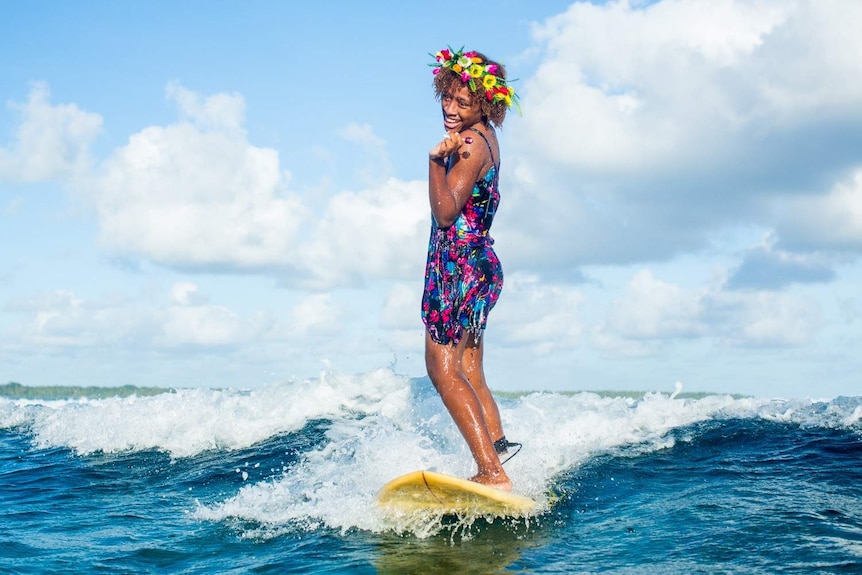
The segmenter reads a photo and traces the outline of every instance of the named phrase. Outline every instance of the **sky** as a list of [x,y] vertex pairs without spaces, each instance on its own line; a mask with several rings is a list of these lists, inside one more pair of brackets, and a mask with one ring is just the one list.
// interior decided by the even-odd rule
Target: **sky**
[[511,111],[501,131],[501,204],[492,232],[506,282],[485,334],[485,370],[492,390],[625,390],[671,392],[682,382],[684,391],[822,398],[862,393],[862,46],[862,3],[855,0],[463,1],[453,4],[413,2],[146,1],[34,1],[0,3],[0,381],[34,385],[70,385],[253,388],[327,372],[364,373],[383,368],[416,378],[424,375],[420,303],[430,218],[427,193],[427,152],[444,133],[439,105],[432,96],[430,54],[446,47],[478,49],[505,65],[522,102],[522,115]]

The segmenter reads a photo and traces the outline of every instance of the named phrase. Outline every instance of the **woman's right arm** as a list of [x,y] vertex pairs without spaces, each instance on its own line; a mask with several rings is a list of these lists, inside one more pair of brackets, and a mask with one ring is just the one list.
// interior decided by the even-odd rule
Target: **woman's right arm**
[[[444,228],[451,226],[460,214],[472,194],[473,187],[483,166],[483,154],[474,152],[471,143],[466,142],[458,132],[451,132],[429,152],[429,199],[432,212],[439,227]],[[452,155],[451,164],[447,174],[446,166],[447,159]]]

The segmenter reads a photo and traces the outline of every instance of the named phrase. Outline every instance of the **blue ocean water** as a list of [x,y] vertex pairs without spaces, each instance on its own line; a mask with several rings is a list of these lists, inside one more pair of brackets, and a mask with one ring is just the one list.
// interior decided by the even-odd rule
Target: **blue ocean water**
[[533,393],[499,398],[508,437],[526,446],[507,466],[518,492],[540,500],[544,511],[527,519],[490,521],[480,517],[387,517],[373,504],[376,491],[390,478],[422,467],[466,476],[473,472],[471,458],[429,382],[382,370],[360,375],[322,374],[319,378],[276,384],[251,391],[191,389],[144,397],[32,400],[0,398],[0,573],[596,573],[862,573],[862,397],[797,400],[660,393],[613,396],[590,393]]

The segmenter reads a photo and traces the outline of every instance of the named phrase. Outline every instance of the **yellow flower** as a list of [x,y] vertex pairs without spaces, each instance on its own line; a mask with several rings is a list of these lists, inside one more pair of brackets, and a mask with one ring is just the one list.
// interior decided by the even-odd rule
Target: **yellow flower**
[[495,75],[488,74],[483,78],[482,82],[485,89],[490,89],[495,86],[497,81]]
[[483,67],[477,64],[472,64],[469,69],[470,76],[474,78],[478,78],[482,76],[484,69]]
[[456,73],[460,73],[462,70],[462,68],[460,64],[454,64],[452,67],[452,68]]

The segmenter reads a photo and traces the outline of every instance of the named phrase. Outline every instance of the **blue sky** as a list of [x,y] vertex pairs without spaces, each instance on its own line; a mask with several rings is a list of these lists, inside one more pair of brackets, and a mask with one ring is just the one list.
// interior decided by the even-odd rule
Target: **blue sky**
[[847,1],[749,0],[577,3],[505,0],[498,2],[427,3],[269,2],[26,2],[3,6],[0,27],[0,380],[35,385],[141,385],[251,388],[325,371],[364,372],[387,366],[410,376],[423,375],[422,330],[418,310],[429,224],[425,153],[443,132],[438,107],[430,91],[429,54],[449,45],[479,49],[506,64],[523,101],[523,116],[510,115],[502,132],[502,205],[493,231],[507,282],[486,334],[486,372],[494,390],[672,390],[678,380],[687,391],[734,392],[776,397],[860,394],[862,196],[862,4]]

